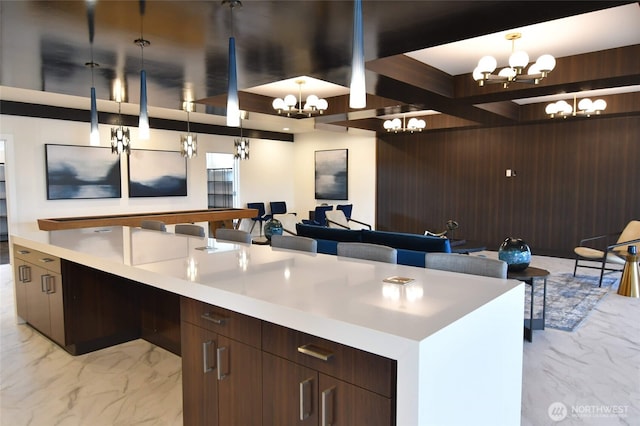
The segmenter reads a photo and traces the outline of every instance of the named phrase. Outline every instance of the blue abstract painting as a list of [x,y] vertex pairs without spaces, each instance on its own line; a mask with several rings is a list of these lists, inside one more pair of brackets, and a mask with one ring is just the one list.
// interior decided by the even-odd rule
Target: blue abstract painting
[[121,174],[120,157],[112,154],[110,148],[83,146],[46,144],[45,149],[47,200],[79,199],[121,198]]
[[176,151],[144,150],[132,150],[129,159],[129,197],[154,197],[187,196],[187,168],[186,159]]
[[348,200],[348,149],[339,149],[337,150],[324,150],[315,152],[315,199],[332,200]]

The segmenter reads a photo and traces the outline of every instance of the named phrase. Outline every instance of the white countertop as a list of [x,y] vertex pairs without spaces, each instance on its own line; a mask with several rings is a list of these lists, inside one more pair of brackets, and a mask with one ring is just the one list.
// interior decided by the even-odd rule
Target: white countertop
[[[268,246],[238,244],[134,228],[116,226],[56,231],[44,231],[22,228],[12,234],[12,242],[199,300],[394,359],[398,359],[410,348],[496,298],[523,284],[517,281],[451,273],[414,267],[351,259],[329,255],[274,249]],[[399,276],[413,278],[414,282],[404,285],[383,283],[384,278]],[[199,250],[206,246],[213,247],[208,250]]]

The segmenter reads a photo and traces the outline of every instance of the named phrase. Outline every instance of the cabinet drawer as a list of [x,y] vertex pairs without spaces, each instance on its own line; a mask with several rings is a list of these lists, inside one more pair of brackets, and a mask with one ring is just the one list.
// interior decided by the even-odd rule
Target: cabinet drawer
[[18,259],[34,264],[55,273],[61,273],[60,258],[35,250],[14,244],[14,256]]
[[222,308],[213,306],[206,303],[185,297],[181,297],[181,320],[185,321],[224,336],[229,337],[257,348],[261,348],[261,320],[238,313]]
[[390,398],[395,397],[396,377],[396,361],[364,351],[264,321],[263,326],[263,351],[273,354],[324,373],[331,376]]

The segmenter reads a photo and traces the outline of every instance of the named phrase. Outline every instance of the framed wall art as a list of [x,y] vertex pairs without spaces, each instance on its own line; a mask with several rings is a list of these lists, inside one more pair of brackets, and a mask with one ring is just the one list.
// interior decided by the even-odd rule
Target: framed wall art
[[45,144],[46,186],[48,200],[116,198],[121,198],[121,174],[120,157],[112,154],[110,148],[103,147]]
[[176,151],[144,150],[131,150],[128,165],[129,174],[128,179],[129,197],[154,197],[187,196],[187,160]]
[[348,149],[338,149],[336,150],[329,150],[315,151],[315,199],[330,200],[348,200]]

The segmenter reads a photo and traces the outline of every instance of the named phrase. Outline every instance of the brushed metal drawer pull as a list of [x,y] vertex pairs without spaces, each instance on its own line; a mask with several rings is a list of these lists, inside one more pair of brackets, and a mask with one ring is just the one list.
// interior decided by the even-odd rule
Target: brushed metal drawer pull
[[47,293],[47,285],[45,281],[46,281],[46,275],[41,275],[41,292],[46,293]]
[[300,420],[304,420],[311,415],[311,391],[312,377],[300,382],[299,386]]
[[43,280],[44,279],[46,292],[47,294],[51,294],[55,293],[55,276],[47,274],[42,276]]
[[336,387],[331,387],[331,388],[324,390],[321,395],[322,413],[321,426],[329,426],[333,425],[334,409],[334,401],[333,394]]
[[18,254],[24,255],[29,254],[30,254],[30,251],[28,250],[24,250],[24,249],[22,250],[18,250]]
[[201,318],[214,323],[218,325],[225,325],[227,318],[207,312],[203,314],[202,313]]
[[212,371],[216,367],[211,367],[208,361],[209,357],[209,352],[208,348],[213,345],[215,345],[213,341],[209,340],[202,343],[203,365],[203,373],[208,373]]
[[31,267],[27,265],[20,265],[18,269],[19,274],[19,281],[25,283],[31,282]]
[[[222,360],[223,353],[227,353],[227,348],[225,347],[219,347],[216,352],[217,358],[217,377],[219,381],[224,379],[228,376],[227,372],[228,374],[227,368],[224,368],[225,373],[224,371],[223,373],[223,358]],[[228,365],[228,361],[226,364]],[[227,357],[228,359],[228,354]]]
[[321,360],[326,362],[330,360],[334,355],[331,351],[324,349],[312,344],[308,344],[297,347],[298,352],[302,353]]

